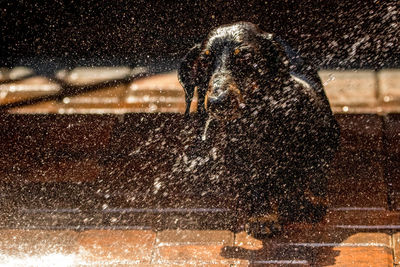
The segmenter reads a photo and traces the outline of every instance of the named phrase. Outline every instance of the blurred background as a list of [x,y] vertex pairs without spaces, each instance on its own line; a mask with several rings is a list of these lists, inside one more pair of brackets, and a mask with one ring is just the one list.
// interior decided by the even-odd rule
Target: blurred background
[[399,8],[395,1],[282,1],[245,1],[241,0],[227,1],[179,1],[169,2],[143,1],[99,1],[95,0],[81,1],[11,1],[1,1],[0,42],[0,66],[10,68],[19,64],[43,71],[78,66],[101,66],[126,65],[134,67],[138,65],[152,65],[156,71],[176,68],[178,61],[193,44],[202,40],[212,27],[245,19],[257,24],[265,31],[276,33],[288,41],[292,46],[314,62],[318,68],[340,69],[359,68],[378,69],[400,67],[400,45]]

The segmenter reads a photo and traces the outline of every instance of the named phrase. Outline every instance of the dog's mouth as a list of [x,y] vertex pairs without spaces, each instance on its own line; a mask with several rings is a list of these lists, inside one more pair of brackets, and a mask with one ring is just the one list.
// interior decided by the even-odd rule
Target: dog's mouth
[[228,111],[210,112],[209,111],[209,115],[213,118],[219,120],[231,120],[238,119],[241,115],[241,113],[237,110],[226,110]]
[[206,108],[209,115],[211,117],[218,120],[233,120],[238,118],[241,117],[244,104],[239,101],[241,100],[237,99],[232,99],[228,101],[223,103],[214,104],[210,104],[210,102],[208,102],[208,104]]
[[211,117],[220,120],[231,120],[239,118],[242,114],[242,110],[243,110],[245,106],[243,102],[243,98],[238,89],[234,86],[233,90],[227,90],[223,91],[218,94],[214,94],[208,93],[206,94],[205,103],[205,107],[210,116]]

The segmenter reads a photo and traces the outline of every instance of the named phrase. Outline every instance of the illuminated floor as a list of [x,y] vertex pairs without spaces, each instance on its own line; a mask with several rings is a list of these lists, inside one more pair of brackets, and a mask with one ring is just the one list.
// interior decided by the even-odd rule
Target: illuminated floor
[[[392,266],[400,263],[399,239],[400,232],[400,170],[400,116],[391,112],[397,109],[395,93],[385,98],[382,90],[373,86],[375,94],[365,94],[364,102],[340,100],[328,92],[342,130],[342,149],[336,156],[328,186],[330,210],[322,222],[314,225],[301,223],[291,224],[278,237],[257,239],[243,232],[243,222],[235,219],[231,201],[222,195],[209,193],[201,196],[196,190],[186,190],[188,185],[164,181],[163,189],[153,193],[157,172],[149,173],[138,171],[138,162],[162,161],[165,150],[154,151],[139,158],[135,152],[138,147],[149,140],[148,127],[155,129],[164,124],[163,129],[153,145],[164,142],[180,147],[179,140],[170,134],[183,126],[182,114],[119,114],[127,111],[153,112],[165,107],[172,107],[170,112],[183,111],[182,94],[173,74],[139,81],[122,89],[114,88],[93,93],[100,98],[93,105],[92,95],[75,97],[64,101],[47,103],[15,110],[15,114],[1,114],[0,196],[0,264],[36,266],[113,265],[169,266],[192,265],[249,266]],[[139,92],[143,88],[158,90],[165,88],[176,91],[167,96],[154,94],[159,100],[152,99],[150,93]],[[3,102],[11,101],[9,97],[21,87],[14,87],[13,92],[4,93]],[[113,114],[87,114],[100,113],[108,105]],[[169,106],[172,98],[181,99],[176,106]],[[157,81],[167,81],[168,86],[157,85]],[[85,114],[36,114],[31,113],[71,113]],[[167,104],[158,107],[161,97]],[[333,82],[340,79],[328,75]],[[132,105],[142,95],[137,106]]]

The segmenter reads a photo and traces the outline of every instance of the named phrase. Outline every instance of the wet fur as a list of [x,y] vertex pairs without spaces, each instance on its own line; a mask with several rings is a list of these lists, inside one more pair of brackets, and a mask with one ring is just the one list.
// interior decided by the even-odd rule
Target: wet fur
[[[205,122],[212,114],[207,110],[206,99],[208,94],[213,96],[218,89],[212,79],[224,79],[225,87],[239,89],[242,103],[239,118],[230,119],[216,116],[213,120],[208,139],[202,142],[198,140],[192,144],[198,148],[192,156],[197,157],[206,150],[215,149],[219,151],[218,158],[208,163],[202,170],[205,176],[210,175],[207,170],[222,169],[214,165],[224,165],[225,176],[228,176],[227,188],[233,189],[238,195],[238,209],[252,216],[259,216],[277,211],[281,222],[304,220],[318,221],[324,215],[326,206],[326,193],[325,186],[330,163],[338,147],[339,141],[339,128],[331,110],[321,82],[316,70],[289,47],[285,42],[275,35],[261,31],[256,25],[246,22],[241,22],[219,27],[211,31],[204,41],[190,49],[182,62],[178,71],[178,77],[185,91],[186,101],[186,116],[188,116],[191,102],[196,88],[198,95],[197,112],[203,116]],[[252,58],[236,60],[233,50],[238,49],[246,50],[249,46]],[[216,58],[210,60],[207,53]]]

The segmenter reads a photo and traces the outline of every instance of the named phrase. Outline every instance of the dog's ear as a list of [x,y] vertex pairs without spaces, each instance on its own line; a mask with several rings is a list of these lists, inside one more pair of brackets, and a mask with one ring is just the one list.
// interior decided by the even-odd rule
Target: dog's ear
[[194,94],[195,87],[199,85],[199,72],[197,63],[200,52],[200,44],[196,44],[193,48],[190,49],[183,59],[179,67],[178,72],[178,78],[185,92],[185,96],[186,106],[185,115],[188,116],[190,111],[190,107]]
[[261,45],[261,49],[264,56],[268,59],[270,66],[270,71],[273,76],[284,75],[289,73],[290,60],[284,45],[280,41],[279,37],[269,33],[264,33],[259,35]]

